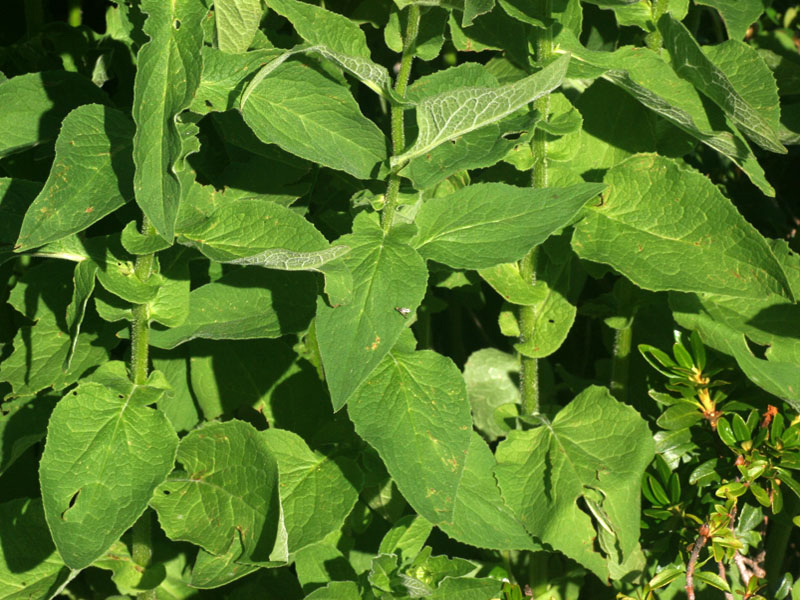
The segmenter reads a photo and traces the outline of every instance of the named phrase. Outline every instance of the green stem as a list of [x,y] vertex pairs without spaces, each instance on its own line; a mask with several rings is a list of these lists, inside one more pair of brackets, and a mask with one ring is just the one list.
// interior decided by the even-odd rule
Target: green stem
[[[134,307],[131,328],[131,380],[138,385],[145,385],[148,376],[149,344],[149,309],[145,303]],[[142,567],[148,567],[152,554],[151,525],[151,513],[147,510],[132,527],[132,557],[135,563]],[[134,268],[135,275],[143,282],[147,281],[152,274],[156,255],[151,254],[137,256]],[[143,235],[155,235],[155,229],[147,217],[143,216],[141,231]],[[149,590],[138,595],[139,600],[155,600],[157,596],[155,590]]]
[[[537,359],[520,355],[520,364],[521,368],[520,387],[523,409],[526,414],[536,414],[539,410],[539,396],[538,363]],[[531,177],[532,188],[545,188],[548,184],[547,139],[545,130],[536,128],[531,144],[534,161]],[[535,55],[536,61],[541,65],[551,58],[553,51],[552,29],[548,27],[543,29],[534,29]],[[518,312],[521,344],[533,336],[536,318],[536,308],[529,306],[521,306]],[[533,248],[520,263],[520,272],[523,279],[534,285],[536,281],[535,263],[536,257],[536,248]],[[540,114],[540,118],[546,120],[549,114],[550,104],[549,94],[535,100],[534,107]],[[542,15],[545,23],[549,22],[551,14],[551,0],[545,0]]]
[[612,354],[612,363],[610,383],[610,389],[613,396],[621,402],[626,402],[628,395],[628,383],[633,333],[634,312],[631,306],[633,298],[633,286],[626,278],[620,278],[616,284],[615,295],[617,295],[619,305],[623,311],[630,310],[627,322],[624,327],[616,330]]
[[648,48],[660,53],[663,46],[663,38],[660,32],[657,28],[657,24],[662,15],[666,12],[669,4],[669,0],[653,0],[651,7],[651,18],[653,23],[656,28],[653,32],[649,33],[645,38],[645,42]]
[[[408,17],[403,46],[403,51],[399,71],[395,83],[394,91],[401,98],[405,96],[416,48],[416,42],[419,30],[420,10],[418,5],[409,5],[408,10]],[[381,216],[382,226],[385,233],[390,230],[396,209],[400,186],[400,177],[393,172],[389,178],[385,201]],[[404,108],[400,106],[391,106],[391,127],[392,149],[393,155],[400,155],[405,147],[405,139],[403,123]]]
[[616,330],[613,349],[612,364],[612,370],[610,384],[610,389],[613,396],[621,402],[626,402],[628,394],[628,378],[633,334],[632,319],[625,328]]
[[[142,385],[146,382],[148,374],[149,344],[149,311],[146,303],[133,307],[133,320],[131,326],[131,377],[133,382],[138,385]],[[141,282],[147,282],[152,272],[154,261],[154,254],[139,255],[135,263],[134,272]],[[153,235],[156,231],[145,215],[141,230],[143,235]]]

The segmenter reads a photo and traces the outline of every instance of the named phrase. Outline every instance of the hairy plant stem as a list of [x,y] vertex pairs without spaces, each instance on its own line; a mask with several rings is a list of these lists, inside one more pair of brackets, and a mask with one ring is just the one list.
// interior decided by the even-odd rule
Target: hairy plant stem
[[[133,320],[131,326],[131,380],[138,385],[142,385],[146,382],[148,374],[149,319],[148,308],[146,304],[134,306],[133,313]],[[151,277],[155,256],[152,254],[138,256],[135,263],[134,272],[140,281],[145,282]],[[141,231],[143,235],[153,235],[155,231],[148,218],[144,216]]]
[[610,389],[613,396],[621,402],[626,402],[628,393],[628,378],[633,334],[632,319],[626,326],[615,331],[612,360],[612,368],[610,384]]
[[[628,383],[633,333],[634,315],[632,312],[628,317],[627,323],[621,328],[615,331],[612,359],[610,383],[609,385],[612,395],[621,402],[626,402],[628,397]],[[631,306],[633,298],[633,285],[627,279],[621,278],[617,283],[617,292],[619,304],[624,310]]]
[[[137,385],[145,385],[148,375],[149,345],[149,309],[145,303],[134,307],[131,328],[131,379]],[[145,567],[150,563],[152,555],[151,524],[151,515],[148,508],[132,527],[132,559],[138,566]],[[145,282],[149,279],[153,271],[155,257],[153,253],[145,255],[141,255],[136,258],[134,269],[135,274],[140,281]],[[155,229],[144,215],[141,230],[142,235],[155,235]],[[139,600],[150,600],[156,598],[155,591],[151,590],[138,595]]]
[[[539,384],[537,359],[520,355],[521,374],[520,379],[520,389],[523,409],[526,414],[534,414],[539,412]],[[534,162],[532,170],[531,186],[535,188],[546,188],[548,184],[548,173],[546,131],[536,128],[531,145]],[[550,27],[543,29],[534,29],[535,41],[535,59],[541,66],[553,55],[552,31]],[[533,336],[536,318],[536,308],[531,306],[521,306],[518,311],[520,342],[524,343]],[[533,285],[536,281],[535,261],[537,256],[535,247],[520,261],[520,272],[523,279]],[[549,94],[535,100],[534,107],[539,112],[542,119],[548,119],[550,102]],[[551,9],[551,0],[545,0],[542,15],[545,22],[550,21]]]
[[[395,82],[394,92],[400,97],[405,97],[416,47],[416,42],[419,30],[420,14],[420,7],[416,4],[408,6],[407,24],[403,44],[403,50],[399,70]],[[381,215],[381,222],[384,233],[388,233],[391,227],[396,209],[400,186],[400,177],[395,173],[390,173],[384,206]],[[401,154],[405,146],[405,139],[403,123],[404,108],[400,106],[391,106],[391,128],[392,150],[393,155]]]

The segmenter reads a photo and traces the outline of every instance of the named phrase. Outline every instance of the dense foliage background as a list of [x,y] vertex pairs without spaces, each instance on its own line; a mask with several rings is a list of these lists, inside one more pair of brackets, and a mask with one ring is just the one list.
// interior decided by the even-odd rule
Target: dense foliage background
[[798,535],[800,509],[800,258],[797,247],[800,120],[800,4],[774,0],[121,0],[5,1],[0,34],[0,598],[438,598],[442,599],[779,598],[800,597]]

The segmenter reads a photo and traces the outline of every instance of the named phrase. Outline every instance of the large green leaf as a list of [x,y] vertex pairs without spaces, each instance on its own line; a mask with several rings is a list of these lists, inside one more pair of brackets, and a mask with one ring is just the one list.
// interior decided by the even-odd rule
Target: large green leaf
[[209,9],[202,0],[177,0],[166,3],[159,0],[141,0],[141,10],[149,15],[144,25],[144,31],[151,39],[141,47],[138,53],[132,112],[136,128],[133,146],[133,157],[135,165],[134,188],[137,203],[161,236],[171,242],[182,188],[175,173],[175,165],[182,153],[183,143],[175,117],[191,103],[201,77],[203,36],[201,23]]
[[463,378],[451,360],[431,351],[422,351],[409,354],[390,352],[355,392],[348,403],[348,413],[359,435],[377,450],[396,484],[416,512],[435,524],[451,520],[469,446],[472,421]]
[[190,313],[182,324],[171,329],[151,331],[150,344],[156,347],[169,349],[194,338],[227,339],[273,338],[304,330],[313,315],[317,287],[312,273],[287,273],[250,267],[235,270],[214,281],[190,291]]
[[0,113],[0,157],[40,144],[46,143],[55,138],[58,133],[62,120],[71,110],[83,104],[98,103],[106,103],[108,99],[105,93],[87,78],[76,73],[64,71],[44,71],[39,73],[28,73],[0,82],[0,105],[3,109]]
[[745,36],[747,30],[752,24],[756,22],[769,4],[768,0],[695,0],[695,4],[710,6],[718,10],[726,27],[730,38],[736,40],[742,40]]
[[426,201],[417,214],[416,223],[419,229],[412,243],[423,257],[457,268],[480,269],[520,259],[533,247],[543,242],[549,235],[571,223],[585,203],[604,189],[603,184],[587,183],[564,188],[549,188],[545,189],[521,188],[500,183],[473,184],[447,196],[432,198]]
[[176,433],[163,413],[147,406],[159,400],[165,389],[153,385],[137,386],[129,381],[123,363],[107,363],[92,377],[98,381],[84,381],[58,403],[51,417],[39,472],[45,515],[59,553],[70,568],[84,568],[100,556],[135,522],[145,509],[155,488],[165,479],[173,467],[178,441]]
[[263,142],[276,144],[288,152],[332,168],[342,170],[360,179],[368,179],[378,175],[378,167],[387,157],[387,141],[380,129],[362,114],[349,89],[313,67],[298,61],[290,61],[279,66],[250,90],[244,100],[241,109],[245,121]]
[[261,0],[215,0],[214,7],[218,46],[221,51],[234,54],[246,51],[253,40],[258,29],[262,14]]
[[363,476],[354,462],[346,457],[327,456],[321,453],[312,451],[301,437],[289,431],[271,428],[261,433],[277,459],[280,475],[280,492],[288,538],[288,551],[293,553],[310,544],[320,541],[329,534],[340,529],[356,502],[363,482]]
[[41,499],[18,498],[0,505],[0,538],[3,542],[0,546],[0,600],[19,600],[39,598],[48,598],[68,579],[69,570],[57,554],[45,521]]
[[587,210],[585,218],[576,225],[572,245],[580,257],[612,266],[642,288],[656,291],[665,290],[706,292],[754,298],[775,293],[792,299],[792,293],[786,276],[766,241],[706,177],[671,160],[654,155],[637,155],[609,170],[605,179],[609,188],[603,204]]
[[763,193],[773,196],[774,192],[744,137],[734,128],[727,127],[721,109],[704,103],[700,92],[688,81],[680,77],[660,55],[646,48],[625,46],[613,52],[590,51],[584,48],[573,35],[563,30],[557,38],[564,51],[571,51],[570,75],[576,77],[603,77],[636,98],[639,102],[713,149],[734,161]]
[[27,250],[84,230],[133,198],[131,144],[134,131],[133,124],[124,113],[101,105],[91,104],[76,108],[65,118],[55,146],[56,156],[47,181],[27,212],[21,228],[16,251]]
[[[504,498],[521,519],[530,533],[591,570],[604,580],[609,574],[605,556],[592,550],[600,527],[612,528],[623,559],[632,554],[638,545],[640,514],[640,485],[644,471],[654,456],[655,447],[648,425],[633,408],[615,400],[605,388],[592,386],[581,393],[550,422],[545,419],[540,427],[526,431],[510,431],[508,439],[498,445],[496,476]],[[604,515],[594,526],[592,520],[578,505],[579,500],[589,506],[591,513]]]
[[178,449],[177,461],[183,468],[175,471],[153,494],[151,504],[157,511],[161,526],[171,539],[189,541],[216,555],[233,554],[239,562],[252,563],[269,562],[279,536],[280,505],[277,463],[265,440],[251,425],[241,421],[230,421],[225,423],[211,423],[193,431],[183,438]]
[[560,86],[565,74],[570,59],[566,56],[562,56],[540,71],[521,80],[498,87],[478,87],[464,88],[448,91],[424,99],[416,106],[418,135],[414,145],[401,155],[391,159],[392,165],[400,165],[415,157],[423,155],[443,143],[498,121]]
[[353,276],[354,295],[348,304],[334,307],[326,305],[322,299],[318,300],[316,327],[318,343],[334,410],[342,409],[350,396],[393,346],[408,323],[395,308],[407,308],[413,311],[420,305],[426,289],[427,271],[424,261],[415,250],[406,243],[407,234],[394,228],[387,237],[378,224],[362,212],[355,220],[352,234],[340,238],[337,242],[352,249],[343,259]]
[[498,550],[540,550],[541,546],[532,539],[522,522],[503,498],[494,475],[496,462],[491,450],[479,434],[473,431],[470,435],[470,442],[462,477],[454,503],[453,514],[450,521],[437,523],[438,527],[453,539],[477,547]]
[[[670,15],[666,14],[659,20],[658,27],[663,36],[665,47],[669,52],[672,66],[679,75],[690,82],[700,91],[718,105],[739,129],[747,134],[749,138],[767,150],[780,153],[788,152],[779,139],[780,116],[777,101],[777,86],[773,81],[762,78],[759,86],[753,88],[757,97],[772,88],[771,98],[766,102],[761,102],[755,106],[751,104],[750,85],[740,90],[712,60],[710,56],[707,56],[686,27]],[[741,46],[734,44],[739,60],[731,62],[732,68],[745,68],[749,72],[754,69],[747,67],[742,55],[747,50],[741,50]],[[766,83],[768,87],[764,90],[760,87]],[[754,50],[750,50],[757,61]],[[711,56],[717,53],[712,51]]]

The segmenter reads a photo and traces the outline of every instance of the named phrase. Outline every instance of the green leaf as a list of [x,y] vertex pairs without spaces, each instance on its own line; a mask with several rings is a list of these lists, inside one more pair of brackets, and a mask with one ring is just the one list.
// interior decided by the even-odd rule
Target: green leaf
[[266,0],[267,6],[288,19],[300,36],[312,44],[325,46],[336,53],[370,59],[370,53],[364,33],[358,25],[348,18],[320,7],[293,0]]
[[67,308],[66,320],[71,341],[69,350],[64,362],[63,369],[68,371],[77,346],[80,330],[85,314],[87,303],[94,289],[97,266],[93,261],[83,261],[75,264],[72,301]]
[[427,271],[423,260],[416,251],[405,243],[404,233],[395,228],[386,237],[379,226],[363,213],[355,219],[352,234],[340,238],[336,241],[353,249],[342,259],[352,273],[354,290],[352,300],[347,304],[331,308],[318,299],[316,327],[317,338],[334,411],[341,409],[355,390],[369,375],[395,343],[408,324],[395,307],[409,308],[412,314],[420,304],[426,289]]
[[197,207],[191,222],[181,222],[176,232],[179,242],[196,248],[206,256],[215,261],[293,270],[315,268],[341,255],[345,248],[331,252],[330,245],[322,234],[307,220],[292,210],[272,202],[259,199],[239,199]]
[[131,141],[134,133],[133,124],[125,114],[114,109],[96,104],[92,104],[76,108],[65,118],[55,146],[56,157],[45,185],[26,213],[16,247],[17,252],[27,250],[84,230],[94,223],[120,207],[133,198],[132,177]]
[[742,40],[745,36],[747,30],[751,25],[757,21],[769,3],[764,0],[695,0],[695,4],[710,6],[718,10],[726,27],[729,38],[736,40]]
[[261,0],[215,0],[214,5],[215,20],[218,46],[221,51],[234,54],[246,51],[253,40],[258,29],[262,14]]
[[756,299],[767,294],[792,295],[786,276],[764,238],[739,213],[736,209],[704,175],[685,169],[674,161],[653,155],[637,155],[609,170],[605,179],[609,188],[603,205],[587,209],[585,218],[576,225],[572,246],[581,258],[611,265],[643,289],[709,292]]
[[593,541],[597,533],[590,517],[578,508],[578,499],[588,497],[602,508],[615,534],[623,560],[637,547],[639,533],[640,487],[643,472],[654,456],[654,443],[647,424],[634,409],[613,399],[606,388],[593,386],[586,389],[556,415],[555,419],[529,431],[510,431],[508,439],[498,445],[496,476],[505,500],[520,517],[530,533],[591,570],[604,580],[608,575],[608,567],[604,556],[593,551]]
[[525,281],[522,277],[517,262],[500,264],[490,267],[478,270],[478,274],[507,302],[518,305],[533,305],[543,302],[548,292],[545,286],[537,286]]
[[347,88],[308,65],[298,61],[291,61],[281,65],[258,83],[243,100],[241,110],[245,121],[262,142],[276,144],[285,150],[301,157],[335,169],[342,170],[360,179],[368,179],[377,175],[379,166],[387,157],[387,140],[375,124],[364,116]]
[[252,268],[243,268],[230,272],[214,282],[207,284],[190,291],[190,313],[181,325],[167,330],[151,330],[150,344],[159,348],[172,348],[194,338],[220,339],[238,339],[273,338],[304,330],[313,315],[316,286],[312,274],[288,273]]
[[359,436],[376,449],[401,492],[417,513],[435,524],[452,520],[455,500],[464,469],[464,458],[470,443],[471,420],[464,382],[460,373],[451,360],[431,351],[423,351],[410,354],[389,353],[355,392],[348,403],[348,413]]
[[505,157],[519,142],[517,135],[532,131],[535,115],[513,116],[498,123],[492,124],[458,137],[447,144],[441,144],[424,154],[410,160],[408,164],[399,171],[402,176],[407,177],[413,182],[416,189],[421,190],[432,188],[451,175],[463,170],[490,167]]
[[0,600],[22,600],[28,598],[50,598],[52,593],[68,580],[70,572],[58,555],[51,539],[44,516],[41,499],[18,498],[0,505],[0,538],[5,541],[0,547]]
[[107,95],[87,78],[76,73],[63,71],[44,71],[39,73],[28,73],[0,82],[0,106],[5,107],[0,114],[0,157],[5,156],[41,144],[48,143],[57,136],[62,120],[73,109],[84,104],[109,102]]
[[202,72],[198,87],[189,107],[192,112],[204,114],[214,111],[219,112],[236,109],[239,105],[240,99],[245,87],[246,80],[264,64],[283,54],[285,50],[278,48],[259,49],[239,54],[230,54],[205,45],[202,49]]
[[501,491],[494,476],[496,463],[495,458],[486,442],[475,432],[471,432],[469,448],[466,458],[463,474],[454,503],[453,516],[450,521],[438,523],[438,527],[453,539],[480,548],[488,548],[498,550],[541,550],[541,546],[533,541],[520,520],[501,496]]
[[533,247],[539,244],[556,231],[571,223],[585,203],[604,189],[603,184],[587,183],[561,189],[555,188],[540,189],[515,187],[500,183],[472,184],[447,196],[432,198],[426,201],[418,212],[416,220],[418,232],[411,242],[423,257],[457,268],[480,269],[520,259]]
[[461,24],[464,28],[470,26],[476,17],[492,10],[495,5],[495,0],[464,0],[464,6]]
[[190,104],[200,81],[202,65],[201,51],[203,40],[201,22],[209,10],[202,0],[178,0],[168,3],[157,0],[141,0],[141,10],[149,15],[142,29],[151,39],[140,48],[138,53],[132,112],[136,128],[133,144],[133,157],[136,168],[134,176],[134,190],[137,203],[161,236],[171,243],[182,188],[175,173],[177,162],[182,153],[183,142],[176,119],[177,115]]
[[445,600],[453,598],[458,598],[461,600],[492,600],[498,597],[503,582],[490,578],[454,577],[449,577],[444,579],[434,592],[429,597],[433,600]]
[[519,373],[519,361],[517,357],[494,348],[486,348],[471,354],[464,367],[463,375],[471,408],[474,425],[490,442],[506,434],[506,430],[495,421],[495,411],[499,406],[510,403],[518,404],[520,400],[519,387],[510,375]]
[[108,359],[107,347],[115,345],[104,330],[100,333],[80,333],[74,347],[73,358],[68,370],[64,371],[63,366],[73,344],[69,338],[67,325],[62,315],[55,314],[50,307],[67,306],[71,297],[72,265],[62,261],[46,261],[35,267],[29,268],[11,292],[8,303],[35,323],[30,326],[23,326],[17,332],[13,342],[14,352],[4,361],[0,374],[0,380],[9,382],[13,389],[13,396],[30,395],[51,387],[57,391],[77,381],[86,370],[100,364]]
[[416,106],[418,135],[414,145],[401,155],[391,158],[392,166],[400,165],[415,157],[424,155],[439,145],[498,121],[560,86],[566,72],[570,57],[562,56],[540,71],[521,80],[498,87],[464,88],[448,91],[424,99]]
[[332,581],[324,587],[315,590],[310,594],[305,597],[305,600],[361,600],[362,596],[356,583],[352,581]]
[[289,431],[271,428],[261,433],[276,458],[280,474],[280,493],[288,537],[288,549],[293,553],[304,547],[322,540],[329,534],[340,529],[356,502],[363,482],[363,476],[354,462],[346,457],[331,457],[311,450],[301,437]]
[[83,382],[58,403],[51,416],[39,473],[46,519],[57,548],[65,563],[75,570],[86,567],[103,554],[142,514],[155,488],[166,478],[173,466],[178,438],[164,414],[147,406],[157,401],[163,390],[148,385],[136,386],[129,381],[123,363],[105,364],[102,370],[103,383]]
[[[664,14],[659,20],[658,27],[663,36],[665,47],[669,52],[672,66],[678,75],[692,83],[695,87],[719,106],[738,128],[746,133],[748,137],[764,148],[773,152],[786,153],[787,151],[780,141],[778,131],[780,124],[777,103],[777,86],[769,80],[774,98],[773,102],[759,106],[752,106],[747,98],[736,88],[723,71],[706,55],[685,26],[668,14]],[[748,51],[735,43],[724,50],[714,51],[711,55],[730,52],[732,47],[740,58]],[[752,77],[744,62],[738,62],[731,66],[740,69],[747,69],[745,78]],[[771,116],[764,114],[764,107],[770,109]],[[765,90],[755,89],[756,94],[762,94]],[[759,60],[751,49],[754,60]]]
[[429,536],[433,526],[429,521],[417,515],[405,515],[392,525],[381,541],[378,553],[383,554],[394,554],[400,558],[401,565],[410,562],[412,558],[418,555]]
[[51,396],[43,395],[36,397],[30,397],[15,399],[6,399],[3,403],[0,412],[0,438],[3,442],[0,452],[0,476],[20,458],[28,448],[39,442],[45,436],[48,420],[57,399]]
[[699,570],[695,572],[695,578],[704,583],[725,592],[730,592],[730,587],[724,579],[717,574],[706,571],[701,571]]
[[174,472],[154,493],[151,502],[158,514],[160,524],[170,539],[189,541],[214,554],[221,555],[236,550],[237,562],[253,563],[268,562],[279,537],[278,530],[281,511],[276,459],[263,438],[251,425],[241,421],[231,421],[224,423],[211,423],[191,432],[181,440],[176,461],[184,468]]
[[223,586],[261,569],[258,565],[239,563],[235,560],[241,552],[241,547],[233,543],[229,552],[223,555],[214,555],[200,548],[197,553],[197,557],[192,568],[190,582],[192,587],[202,589],[211,589]]
[[624,90],[645,106],[716,151],[728,157],[744,171],[755,185],[765,194],[773,196],[775,191],[766,179],[747,142],[736,129],[730,129],[725,125],[722,111],[704,102],[700,92],[688,81],[682,78],[656,53],[646,48],[623,47],[614,52],[588,51],[568,31],[562,31],[557,40],[565,51],[571,52],[570,75],[577,77],[602,77]]
[[13,250],[19,235],[24,216],[29,207],[42,188],[42,183],[2,177],[0,181],[0,210],[4,216],[0,221],[0,264],[17,257]]
[[532,358],[540,358],[548,356],[558,350],[564,342],[574,322],[577,310],[574,303],[583,285],[585,274],[569,246],[570,242],[567,233],[547,239],[537,251],[535,260],[536,280],[534,287],[543,290],[543,299],[533,305],[533,326],[532,335],[527,336],[524,342],[517,343],[514,347],[519,353]]

